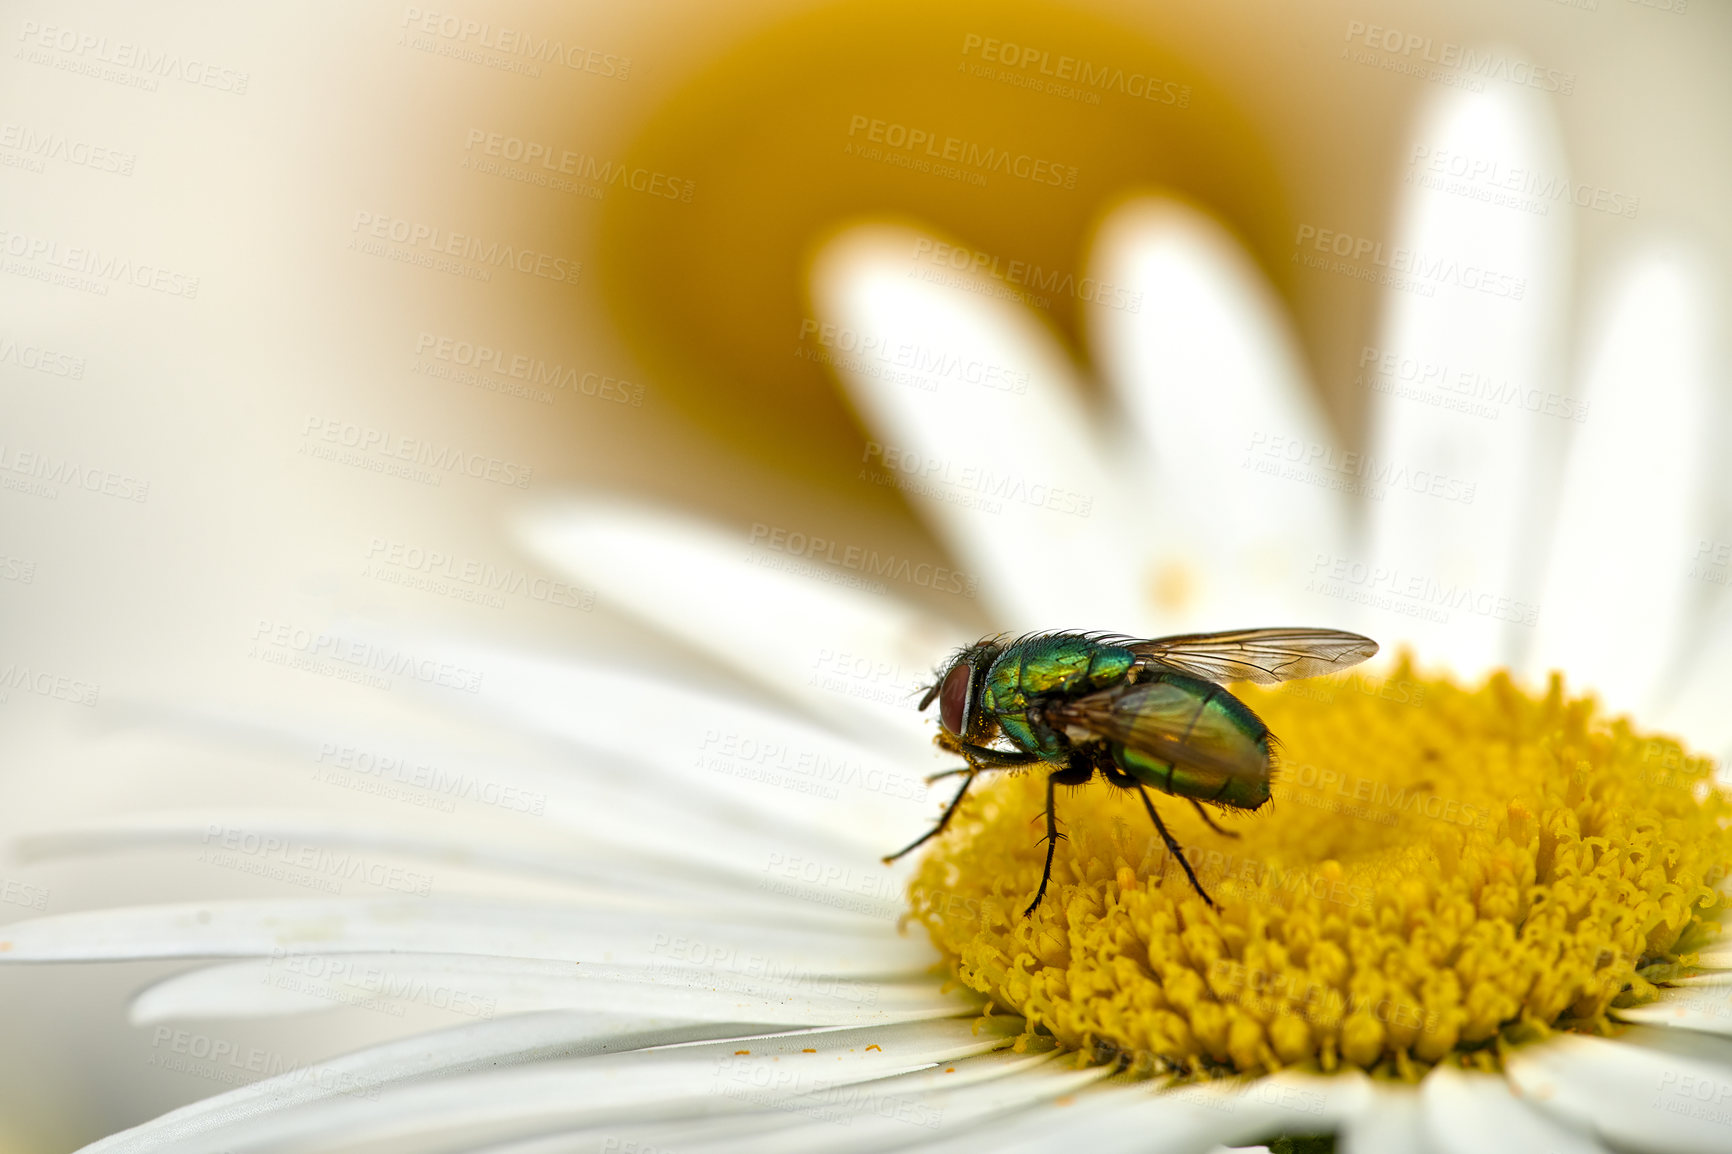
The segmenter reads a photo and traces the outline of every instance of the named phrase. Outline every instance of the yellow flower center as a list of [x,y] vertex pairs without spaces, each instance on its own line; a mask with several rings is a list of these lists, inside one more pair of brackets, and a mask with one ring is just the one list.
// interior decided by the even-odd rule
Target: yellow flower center
[[1046,898],[1031,918],[1022,916],[1041,878],[1045,773],[999,774],[983,781],[917,873],[911,903],[962,981],[1071,1047],[1147,1070],[1254,1073],[1300,1063],[1331,1071],[1343,1063],[1411,1078],[1448,1057],[1493,1066],[1500,1044],[1553,1029],[1608,1032],[1608,1008],[1654,996],[1643,967],[1688,961],[1722,897],[1715,888],[1732,864],[1732,805],[1711,783],[1711,762],[1597,713],[1593,699],[1566,699],[1556,677],[1543,697],[1528,696],[1499,673],[1476,691],[1415,674],[1405,660],[1386,681],[1357,676],[1295,683],[1273,691],[1235,688],[1281,741],[1272,808],[1217,820],[1235,839],[1211,832],[1186,801],[1149,791],[1218,909],[1208,908],[1167,853],[1136,796],[1100,781],[1058,793],[1061,840]]

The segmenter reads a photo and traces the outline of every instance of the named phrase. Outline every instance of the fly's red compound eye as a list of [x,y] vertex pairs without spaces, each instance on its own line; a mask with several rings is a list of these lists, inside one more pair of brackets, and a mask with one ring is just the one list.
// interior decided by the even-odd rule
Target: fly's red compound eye
[[959,660],[947,673],[940,692],[940,715],[943,726],[956,737],[964,733],[972,675],[972,669],[968,662]]

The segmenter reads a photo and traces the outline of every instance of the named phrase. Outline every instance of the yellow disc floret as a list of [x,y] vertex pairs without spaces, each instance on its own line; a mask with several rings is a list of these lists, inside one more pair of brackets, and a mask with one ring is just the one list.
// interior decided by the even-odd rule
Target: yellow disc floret
[[1653,995],[1641,971],[1696,945],[1724,900],[1716,888],[1732,864],[1732,805],[1711,783],[1711,765],[1667,738],[1646,735],[1598,713],[1593,699],[1566,699],[1556,677],[1543,697],[1527,695],[1500,673],[1476,691],[1415,674],[1405,662],[1384,681],[1359,675],[1295,683],[1270,692],[1235,688],[1282,742],[1272,807],[1218,820],[1236,839],[1212,832],[1185,801],[1150,792],[1218,909],[1203,903],[1167,852],[1135,796],[1099,780],[1057,795],[1062,831],[1048,894],[1031,918],[1022,916],[1041,878],[1044,773],[985,779],[922,865],[912,888],[913,908],[964,983],[1070,1047],[1147,1070],[1247,1073],[1303,1064],[1331,1071],[1343,1063],[1412,1078],[1446,1058],[1491,1066],[1501,1043],[1555,1029],[1609,1032],[1608,1009]]

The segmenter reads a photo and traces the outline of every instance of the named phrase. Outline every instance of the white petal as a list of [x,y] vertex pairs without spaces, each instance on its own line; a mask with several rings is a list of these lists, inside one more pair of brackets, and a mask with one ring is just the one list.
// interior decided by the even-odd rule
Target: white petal
[[1721,933],[1698,952],[1697,966],[1721,973],[1698,975],[1693,978],[1681,979],[1685,983],[1716,984],[1724,979],[1719,974],[1732,971],[1732,941],[1725,936],[1727,930],[1732,928],[1725,917],[1717,917]]
[[0,951],[10,961],[123,960],[151,958],[318,956],[376,952],[449,953],[638,965],[694,964],[739,974],[776,966],[771,972],[849,977],[920,973],[935,960],[930,945],[915,935],[899,938],[868,922],[852,933],[842,927],[799,929],[768,919],[754,922],[737,915],[719,921],[655,911],[590,910],[569,905],[427,898],[398,900],[233,901],[150,906],[73,913],[19,921],[0,928]]
[[[1361,472],[1372,491],[1369,565],[1343,569],[1337,592],[1367,604],[1367,630],[1382,640],[1412,640],[1426,660],[1443,662],[1465,678],[1512,659],[1528,631],[1522,621],[1532,607],[1537,483],[1553,473],[1558,433],[1512,403],[1474,404],[1495,414],[1491,418],[1397,395],[1409,386],[1448,401],[1462,388],[1504,396],[1555,395],[1560,392],[1561,336],[1568,295],[1569,221],[1561,204],[1547,204],[1545,214],[1517,210],[1457,188],[1447,172],[1448,157],[1562,181],[1567,173],[1546,96],[1506,84],[1492,84],[1482,93],[1450,88],[1435,91],[1414,136],[1414,155],[1428,158],[1411,168],[1392,239],[1357,263],[1406,287],[1390,289],[1379,344],[1361,354],[1370,369],[1390,357],[1393,370],[1376,377],[1369,453]],[[1319,254],[1314,237],[1302,243],[1298,255],[1330,261],[1329,244]],[[1429,168],[1439,156],[1447,162],[1441,178]],[[1342,233],[1350,257],[1359,239]],[[1401,379],[1410,364],[1419,382]]]
[[[628,792],[654,794],[646,781],[634,780],[637,765],[658,769],[673,791],[652,799],[666,810],[731,804],[730,821],[774,833],[777,842],[823,832],[825,842],[879,848],[886,832],[897,838],[910,820],[931,813],[930,793],[920,775],[944,764],[931,745],[932,720],[916,711],[914,700],[902,702],[904,742],[894,743],[895,754],[880,753],[792,716],[678,685],[663,679],[576,661],[536,657],[452,640],[443,647],[487,672],[481,689],[467,701],[520,729],[529,725],[583,750],[606,753],[618,761],[593,761]],[[887,667],[850,656],[846,662],[869,682]],[[902,666],[886,679],[913,676]],[[685,806],[667,805],[667,799],[684,799]],[[697,799],[716,794],[715,803]]]
[[1372,1102],[1364,1109],[1346,1119],[1338,1138],[1341,1154],[1433,1154],[1425,1136],[1419,1093],[1405,1086],[1379,1085],[1375,1090]]
[[[1654,717],[1654,726],[1681,735],[1694,749],[1706,751],[1717,758],[1715,776],[1722,787],[1732,786],[1732,711],[1726,708],[1727,696],[1732,690],[1732,597],[1720,597],[1710,610],[1685,665],[1685,672],[1675,680],[1671,695],[1660,705]],[[1706,547],[1713,549],[1719,546],[1710,540]],[[1732,964],[1731,954],[1724,964]]]
[[1317,559],[1339,557],[1345,545],[1347,505],[1325,476],[1293,468],[1289,452],[1303,458],[1336,442],[1309,382],[1281,304],[1244,248],[1215,219],[1176,199],[1140,197],[1116,208],[1097,231],[1090,272],[1097,283],[1119,289],[1128,307],[1086,309],[1092,356],[1129,418],[1124,454],[1144,462],[1151,530],[1171,550],[1160,565],[1177,567],[1174,580],[1197,591],[1173,625],[1187,628],[1229,624],[1346,618],[1348,607],[1304,594],[1303,586]]
[[1420,1093],[1422,1122],[1428,1144],[1438,1154],[1495,1154],[1498,1150],[1521,1154],[1543,1149],[1550,1154],[1598,1154],[1607,1148],[1587,1135],[1538,1113],[1514,1095],[1503,1078],[1493,1075],[1468,1074],[1448,1067],[1437,1067],[1423,1080]]
[[749,1022],[785,1027],[843,1026],[952,1016],[979,1012],[978,998],[941,993],[941,983],[925,975],[902,981],[858,981],[811,975],[725,971],[688,965],[633,966],[439,955],[351,954],[339,957],[258,960],[201,968],[155,983],[136,996],[130,1017],[136,1025],[191,1018],[251,1017],[313,1012],[357,1004],[387,1012],[415,1003],[478,1019],[547,1009],[634,1014],[684,1021]]
[[769,1135],[777,1135],[798,1125],[798,1116],[781,1113],[763,1112],[663,1122],[628,1122],[511,1140],[475,1149],[469,1154],[622,1154],[628,1143],[635,1143],[637,1152],[653,1154],[663,1151],[687,1154],[706,1149],[706,1145],[739,1141],[746,1142]]
[[[1672,986],[1685,989],[1696,986],[1720,986],[1732,984],[1732,969],[1716,968],[1708,968],[1700,972],[1687,975],[1673,977],[1668,980]],[[1723,966],[1726,960],[1723,948],[1719,954],[1713,956],[1713,964]],[[1660,994],[1662,1001],[1671,993],[1670,989],[1662,989]],[[1698,953],[1698,964],[1706,966],[1711,963],[1701,961],[1702,954]],[[1716,918],[1716,922],[1722,926],[1726,925],[1724,919]]]
[[[788,920],[859,916],[884,924],[901,916],[912,858],[886,868],[879,857],[929,826],[937,809],[933,791],[909,768],[785,715],[625,672],[453,643],[453,652],[487,670],[483,693],[463,696],[489,724],[453,745],[430,744],[411,733],[370,732],[324,716],[304,721],[197,717],[155,706],[134,708],[135,718],[234,746],[275,773],[310,764],[318,775],[332,764],[329,749],[360,750],[368,767],[390,762],[412,767],[443,796],[502,781],[546,796],[544,820],[428,822],[427,844],[446,838],[475,860],[587,876],[613,868],[628,888],[682,898],[701,891],[725,897],[726,905],[777,907]],[[131,836],[119,829],[78,838],[86,846],[128,844]],[[470,714],[441,703],[443,728]],[[385,842],[400,852],[415,852],[412,840],[392,834]],[[568,865],[555,850],[563,841],[574,862]],[[154,834],[141,829],[132,845],[146,844]],[[622,889],[604,878],[603,893]],[[256,833],[275,823],[252,823]]]
[[642,1122],[608,1127],[605,1136],[594,1131],[548,1136],[491,1148],[484,1154],[604,1154],[603,1145],[616,1150],[633,1141],[642,1150],[674,1149],[686,1154],[800,1154],[817,1149],[833,1154],[904,1149],[953,1134],[971,1136],[986,1122],[1011,1114],[1036,1110],[1107,1075],[1109,1068],[1069,1069],[1054,1066],[1056,1054],[1020,1055],[1002,1050],[923,1070],[793,1099],[780,1105],[776,1113],[675,1123]]
[[[174,1136],[173,1150],[191,1153],[283,1147],[330,1149],[339,1144],[394,1140],[393,1148],[422,1148],[436,1136],[441,1150],[457,1140],[469,1148],[550,1129],[649,1118],[694,1117],[772,1109],[798,1095],[906,1072],[999,1048],[1021,1027],[1011,1023],[930,1022],[684,1046],[594,1058],[542,1063],[498,1072],[385,1088],[374,1096],[322,1101],[314,1108],[255,1114],[231,1125],[192,1128]],[[138,1138],[142,1127],[96,1144],[90,1151],[151,1150],[166,1146],[159,1134]]]
[[1601,315],[1589,319],[1594,344],[1588,352],[1581,400],[1587,408],[1570,451],[1530,665],[1535,674],[1561,668],[1573,685],[1596,691],[1613,712],[1639,710],[1672,697],[1655,698],[1685,643],[1694,598],[1705,586],[1690,577],[1690,559],[1709,534],[1709,449],[1714,432],[1706,284],[1684,255],[1652,249],[1613,269]]
[[[471,869],[482,867],[513,877],[571,883],[593,896],[652,898],[687,909],[741,909],[760,917],[773,908],[778,919],[829,921],[876,914],[879,921],[902,912],[889,885],[873,892],[876,904],[823,901],[835,895],[778,872],[725,867],[711,861],[685,861],[645,852],[643,845],[595,840],[586,829],[579,838],[569,828],[488,828],[472,821],[459,829],[429,829],[294,812],[212,812],[199,814],[140,814],[115,822],[17,836],[12,844],[21,861],[30,862],[168,847],[198,848],[203,859],[224,854],[227,845],[280,847],[252,855],[264,867],[301,860],[305,876],[341,879],[363,865],[359,877],[384,876],[385,854],[416,857]],[[327,846],[366,851],[366,856],[318,852]],[[416,869],[413,877],[435,879],[435,875]]]
[[1646,1005],[1613,1010],[1618,1019],[1650,1026],[1679,1028],[1707,1033],[1732,1036],[1732,988],[1728,988],[1732,974],[1716,974],[1712,982],[1695,982],[1662,991],[1659,998]]
[[99,1142],[88,1149],[118,1152],[175,1149],[178,1141],[259,1116],[357,1094],[377,1097],[386,1087],[537,1062],[739,1036],[743,1027],[724,1024],[640,1022],[617,1016],[557,1012],[513,1017],[417,1034],[267,1078],[191,1104]]
[[976,291],[960,291],[922,278],[929,265],[916,258],[934,239],[899,224],[865,224],[847,229],[827,242],[812,265],[812,296],[818,319],[835,327],[834,367],[879,450],[871,466],[906,475],[908,497],[968,569],[981,578],[981,591],[1002,627],[1014,631],[1074,627],[1138,630],[1149,620],[1135,554],[1126,543],[1130,523],[1081,396],[1072,362],[1047,329],[1022,306],[989,295],[997,283],[963,270],[955,274]]
[[1634,1026],[1616,1039],[1567,1034],[1535,1045],[1516,1048],[1506,1059],[1506,1074],[1514,1089],[1538,1108],[1565,1121],[1590,1126],[1608,1145],[1657,1154],[1723,1154],[1732,1144],[1732,1043],[1702,1035]]
[[802,1122],[767,1135],[684,1142],[681,1149],[698,1154],[802,1154],[819,1149],[829,1154],[897,1149],[952,1134],[969,1135],[987,1122],[1033,1108],[1099,1080],[1107,1071],[1058,1069],[1048,1061],[1053,1055],[1033,1056],[1001,1052],[853,1086],[840,1093],[826,1090],[792,1099],[781,1108],[802,1116]]
[[[912,608],[891,593],[873,594],[846,583],[872,584],[871,570],[802,559],[808,552],[828,557],[829,546],[806,537],[772,548],[769,526],[738,534],[666,510],[623,501],[573,498],[539,507],[521,517],[516,530],[523,546],[552,566],[597,589],[602,596],[775,693],[875,743],[886,745],[886,733],[913,747],[928,739],[914,704],[937,659],[968,639],[953,627]],[[846,545],[837,555],[848,562]]]
[[[583,829],[584,840],[649,847],[656,853],[763,873],[770,853],[816,861],[829,872],[840,854],[848,866],[870,866],[873,877],[892,877],[877,859],[929,824],[952,788],[930,789],[921,775],[955,763],[938,755],[924,730],[917,743],[891,742],[900,752],[890,756],[794,716],[653,676],[576,660],[546,657],[444,638],[440,652],[482,676],[477,692],[458,694],[432,687],[423,691],[444,720],[468,716],[488,723],[470,740],[511,750],[493,757],[456,748],[418,743],[412,735],[357,732],[352,726],[322,719],[292,728],[258,719],[246,725],[243,740],[277,745],[303,759],[334,743],[402,756],[431,765],[440,781],[479,781],[516,775],[526,736],[532,752],[566,777],[564,782],[539,780],[548,795],[548,813]],[[362,622],[341,627],[362,648],[393,649],[394,638]],[[908,703],[916,725],[934,726]]]
[[1370,1090],[1367,1080],[1357,1076],[1323,1077],[1284,1072],[1264,1078],[1173,1087],[1150,1081],[1123,1081],[1077,1094],[1066,1105],[992,1123],[964,1139],[932,1146],[932,1150],[1044,1151],[1059,1148],[1086,1150],[1093,1154],[1160,1154],[1183,1151],[1187,1154],[1264,1137],[1328,1133],[1365,1108]]

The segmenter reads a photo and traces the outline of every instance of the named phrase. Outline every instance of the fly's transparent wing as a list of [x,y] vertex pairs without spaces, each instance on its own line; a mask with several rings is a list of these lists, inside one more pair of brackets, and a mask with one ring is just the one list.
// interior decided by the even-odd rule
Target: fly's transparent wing
[[1123,643],[1138,655],[1141,663],[1158,666],[1217,683],[1240,681],[1265,684],[1306,678],[1345,670],[1373,656],[1380,648],[1374,640],[1350,632],[1310,628],[1267,628],[1250,630],[1182,635]]
[[1206,686],[1160,681],[1117,686],[1075,699],[1045,703],[1044,720],[1058,728],[1075,727],[1180,767],[1238,777],[1261,777],[1269,774],[1269,758],[1259,739],[1268,732],[1251,716],[1256,731],[1248,731],[1243,721],[1224,711],[1206,709]]

